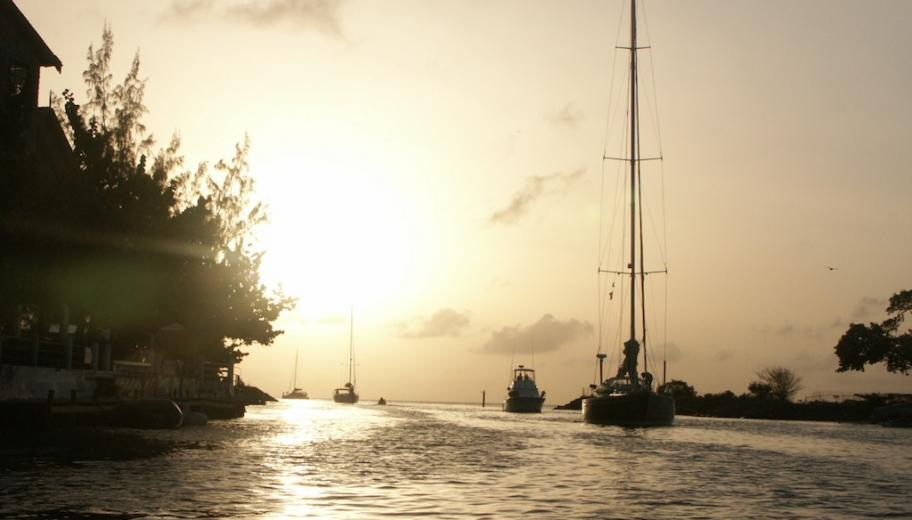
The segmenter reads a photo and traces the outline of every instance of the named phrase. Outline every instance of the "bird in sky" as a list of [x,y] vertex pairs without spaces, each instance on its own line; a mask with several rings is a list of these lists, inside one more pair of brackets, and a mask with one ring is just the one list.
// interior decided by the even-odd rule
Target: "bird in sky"
[[838,268],[830,266],[826,266],[826,267],[829,271],[833,271],[838,270]]

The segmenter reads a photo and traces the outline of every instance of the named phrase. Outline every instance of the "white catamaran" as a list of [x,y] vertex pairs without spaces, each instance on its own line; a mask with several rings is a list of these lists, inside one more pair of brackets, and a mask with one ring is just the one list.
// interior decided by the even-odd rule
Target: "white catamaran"
[[[629,125],[627,139],[629,146],[629,156],[619,159],[628,163],[630,212],[628,225],[629,239],[629,262],[624,270],[610,271],[599,266],[599,273],[611,273],[617,276],[629,277],[629,337],[623,344],[623,357],[616,375],[605,380],[603,372],[604,353],[599,352],[597,356],[600,383],[594,389],[592,396],[582,401],[582,413],[584,421],[588,423],[630,426],[664,426],[673,424],[675,415],[675,403],[670,395],[656,392],[653,388],[653,376],[646,370],[639,374],[638,359],[641,353],[646,364],[645,278],[647,274],[644,261],[641,174],[639,111],[639,99],[637,65],[637,52],[640,48],[637,41],[636,0],[631,0],[630,11],[630,47],[625,47],[629,53],[629,72],[628,101]],[[638,332],[637,324],[638,302],[641,328]],[[637,299],[638,288],[640,297],[639,303]]]

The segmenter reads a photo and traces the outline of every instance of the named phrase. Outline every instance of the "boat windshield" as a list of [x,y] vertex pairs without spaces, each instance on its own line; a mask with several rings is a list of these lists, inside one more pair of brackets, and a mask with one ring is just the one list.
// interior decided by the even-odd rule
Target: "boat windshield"
[[534,369],[528,369],[520,365],[519,368],[513,369],[513,380],[516,381],[530,380],[535,381],[535,373]]

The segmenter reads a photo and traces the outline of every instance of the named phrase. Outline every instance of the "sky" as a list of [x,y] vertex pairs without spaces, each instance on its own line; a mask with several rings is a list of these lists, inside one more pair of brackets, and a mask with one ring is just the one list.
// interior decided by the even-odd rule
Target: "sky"
[[[270,347],[254,347],[238,369],[243,379],[277,396],[291,384],[295,354],[299,352],[298,384],[315,397],[326,397],[346,380],[351,314],[359,394],[368,399],[468,402],[502,400],[512,364],[532,365],[551,405],[566,402],[592,382],[599,343],[616,367],[620,310],[611,308],[600,321],[597,269],[622,244],[610,220],[619,210],[617,165],[601,158],[623,140],[624,46],[627,7],[620,1],[474,0],[361,0],[15,0],[65,67],[42,71],[41,97],[69,88],[82,98],[86,50],[99,43],[104,22],[114,30],[114,81],[123,78],[136,51],[146,85],[147,126],[162,144],[178,131],[188,165],[231,157],[234,144],[249,134],[251,174],[272,218],[257,235],[266,256],[261,276],[299,301],[277,324],[285,333]],[[871,366],[865,373],[837,374],[833,347],[851,322],[882,321],[889,295],[912,286],[912,174],[912,131],[911,4],[903,1],[651,1],[641,16],[641,54],[644,155],[662,155],[664,161],[644,163],[647,208],[647,269],[668,270],[667,276],[649,275],[648,305],[653,369],[667,356],[667,377],[686,380],[701,392],[744,391],[758,370],[775,364],[793,369],[804,381],[803,395],[912,390],[912,379]]]

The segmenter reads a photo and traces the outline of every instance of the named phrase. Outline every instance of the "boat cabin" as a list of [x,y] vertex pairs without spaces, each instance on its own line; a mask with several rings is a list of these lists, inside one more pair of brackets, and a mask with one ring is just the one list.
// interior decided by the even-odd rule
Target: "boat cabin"
[[535,380],[535,370],[526,368],[522,365],[519,365],[518,368],[513,369],[513,381],[516,382],[530,380],[534,382]]

